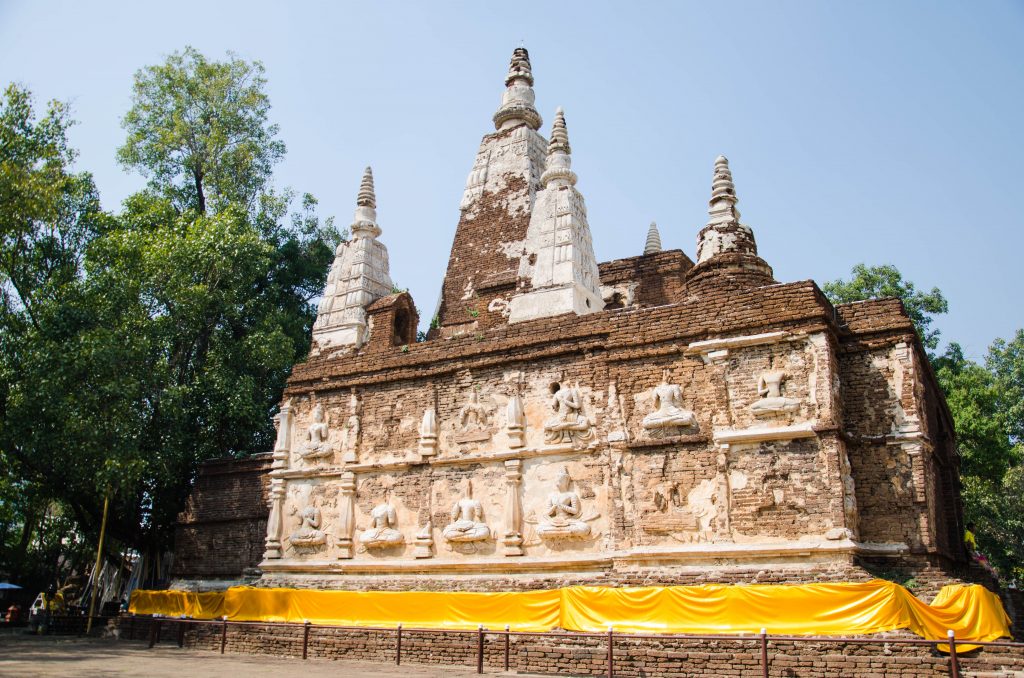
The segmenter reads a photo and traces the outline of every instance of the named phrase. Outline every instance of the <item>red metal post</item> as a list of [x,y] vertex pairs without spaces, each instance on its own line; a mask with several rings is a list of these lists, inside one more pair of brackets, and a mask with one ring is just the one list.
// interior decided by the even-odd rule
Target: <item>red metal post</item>
[[614,650],[613,627],[609,625],[608,630],[608,657],[607,655],[608,669],[607,674],[608,678],[614,678]]
[[768,646],[767,633],[765,628],[762,628],[760,632],[761,663],[762,667],[762,674],[763,678],[769,678],[768,650]]
[[401,665],[402,638],[402,625],[398,624],[397,628],[396,639],[396,665]]
[[504,645],[504,671],[507,672],[510,670],[510,625],[507,624],[505,628]]
[[482,624],[480,624],[478,630],[477,659],[477,674],[483,674],[484,649],[484,628]]
[[951,678],[959,678],[960,675],[958,657],[956,647],[956,640],[954,630],[948,630],[947,633],[949,652]]
[[225,614],[222,618],[222,623],[221,644],[220,653],[223,654],[225,653],[226,643],[227,637],[228,619]]
[[308,655],[308,645],[309,641],[310,629],[311,623],[306,619],[304,623],[303,641],[303,645],[302,656],[303,660],[307,659]]

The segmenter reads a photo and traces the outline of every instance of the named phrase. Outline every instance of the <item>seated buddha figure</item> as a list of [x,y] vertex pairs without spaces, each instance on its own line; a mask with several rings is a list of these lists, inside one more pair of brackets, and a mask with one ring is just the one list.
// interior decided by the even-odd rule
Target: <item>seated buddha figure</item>
[[694,413],[683,408],[681,388],[677,385],[668,383],[668,375],[666,370],[661,384],[654,389],[654,404],[655,410],[646,416],[642,422],[642,426],[647,430],[674,427],[693,427],[698,424]]
[[547,508],[544,518],[537,527],[537,534],[543,539],[585,538],[591,534],[591,528],[581,517],[582,510],[579,495],[575,492],[570,490],[571,479],[567,471],[564,467],[556,478],[556,491],[550,494],[547,501]]
[[300,453],[301,458],[308,461],[313,461],[330,457],[333,453],[328,442],[328,429],[322,405],[318,403],[312,410],[312,421],[307,431],[307,440]]
[[306,548],[324,545],[326,541],[326,534],[319,529],[321,525],[321,513],[319,509],[313,506],[307,506],[300,514],[300,524],[297,530],[288,537],[292,547]]
[[490,538],[490,528],[482,522],[483,512],[481,503],[472,497],[472,482],[467,479],[465,487],[465,495],[454,504],[451,514],[452,522],[442,530],[442,535],[448,542],[472,542],[484,540]]
[[397,513],[393,506],[385,502],[375,507],[371,513],[371,526],[360,534],[360,543],[368,549],[381,548],[404,544],[404,537],[395,527],[397,523]]
[[793,412],[799,409],[799,399],[782,396],[781,386],[785,376],[784,372],[777,370],[762,372],[757,380],[757,391],[760,399],[754,401],[749,409],[757,416],[762,416],[770,414],[785,412]]

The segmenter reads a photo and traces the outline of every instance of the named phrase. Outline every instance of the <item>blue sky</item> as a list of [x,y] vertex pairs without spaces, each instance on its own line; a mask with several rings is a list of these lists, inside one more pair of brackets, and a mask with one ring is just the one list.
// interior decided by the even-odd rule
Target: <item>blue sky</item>
[[530,50],[545,135],[557,106],[563,105],[599,261],[640,254],[650,220],[658,221],[664,245],[694,255],[696,234],[704,223],[714,158],[721,152],[730,158],[743,216],[780,281],[845,277],[854,263],[893,264],[920,287],[938,286],[950,300],[950,313],[936,321],[946,340],[957,340],[977,359],[996,336],[1008,337],[1024,324],[1022,315],[1024,227],[1021,186],[1024,175],[1024,3],[1020,2],[585,2],[238,2],[0,2],[0,81],[22,82],[41,99],[70,100],[79,123],[70,136],[80,152],[78,167],[94,173],[105,207],[113,210],[144,181],[118,167],[113,154],[125,137],[119,121],[129,106],[133,72],[191,44],[214,59],[230,50],[266,65],[273,111],[289,153],[276,172],[276,184],[316,194],[324,212],[348,224],[363,166],[374,165],[379,217],[395,283],[409,288],[425,316],[434,309],[459,214],[458,203],[481,136],[492,130],[509,56],[520,41]]

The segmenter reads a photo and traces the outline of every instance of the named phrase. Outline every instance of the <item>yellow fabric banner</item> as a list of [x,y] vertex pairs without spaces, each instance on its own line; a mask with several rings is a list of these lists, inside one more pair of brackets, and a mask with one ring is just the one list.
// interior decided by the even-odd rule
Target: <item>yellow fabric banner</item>
[[129,609],[134,614],[184,615],[199,619],[228,618],[235,621],[302,622],[347,626],[370,626],[450,629],[503,628],[507,623],[515,631],[545,631],[556,628],[573,631],[604,632],[611,625],[616,631],[637,633],[752,634],[763,628],[773,635],[860,635],[905,628],[926,639],[944,639],[951,628],[958,639],[986,641],[1009,635],[1009,620],[998,597],[981,586],[950,585],[943,588],[931,605],[925,604],[904,588],[885,580],[871,582],[793,585],[714,585],[640,588],[580,587],[524,592],[365,592],[233,587],[224,592],[134,591]]

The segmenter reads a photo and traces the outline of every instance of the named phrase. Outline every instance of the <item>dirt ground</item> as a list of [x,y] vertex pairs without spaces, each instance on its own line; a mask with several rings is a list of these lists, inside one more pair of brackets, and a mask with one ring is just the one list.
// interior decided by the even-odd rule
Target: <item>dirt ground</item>
[[73,637],[43,637],[5,633],[0,636],[0,676],[88,678],[115,676],[146,676],[150,678],[224,678],[237,676],[279,678],[301,672],[303,678],[374,676],[381,678],[461,678],[477,675],[473,668],[360,662],[286,658],[219,653],[180,648],[165,643],[149,650],[147,642],[106,639],[88,639]]

